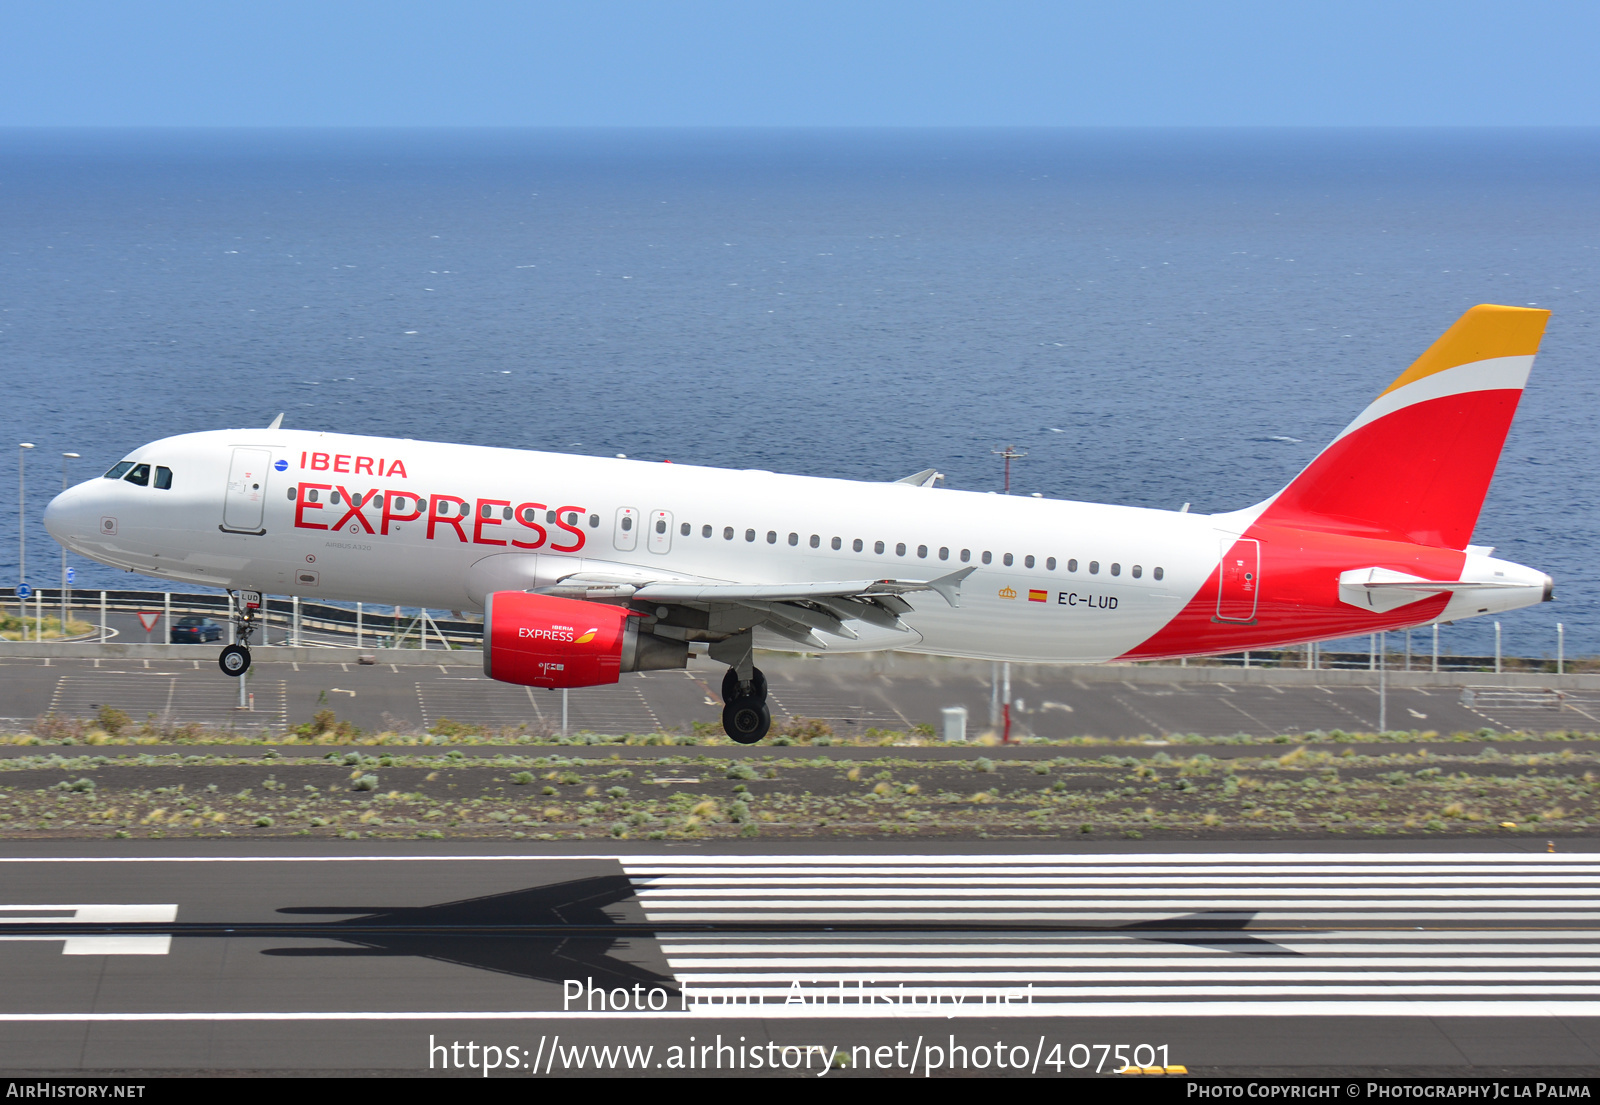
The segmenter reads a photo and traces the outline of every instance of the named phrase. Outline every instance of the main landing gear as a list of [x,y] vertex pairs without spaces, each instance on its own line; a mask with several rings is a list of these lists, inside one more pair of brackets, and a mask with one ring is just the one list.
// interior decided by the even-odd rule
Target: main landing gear
[[235,643],[224,647],[218,657],[219,667],[224,674],[236,678],[244,675],[251,665],[249,643],[254,627],[254,619],[261,606],[261,595],[252,591],[229,592],[233,600],[230,618],[234,627]]
[[749,681],[741,681],[737,668],[730,666],[725,675],[722,686],[722,697],[725,704],[722,715],[723,728],[731,739],[740,744],[753,744],[765,737],[770,729],[771,718],[767,703],[767,680],[758,668],[751,667]]

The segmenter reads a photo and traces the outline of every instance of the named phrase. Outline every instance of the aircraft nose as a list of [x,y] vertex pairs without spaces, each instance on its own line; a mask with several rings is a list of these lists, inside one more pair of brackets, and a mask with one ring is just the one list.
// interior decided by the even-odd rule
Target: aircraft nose
[[46,530],[61,544],[73,547],[75,542],[97,531],[98,517],[91,484],[81,484],[58,493],[45,508],[43,519]]

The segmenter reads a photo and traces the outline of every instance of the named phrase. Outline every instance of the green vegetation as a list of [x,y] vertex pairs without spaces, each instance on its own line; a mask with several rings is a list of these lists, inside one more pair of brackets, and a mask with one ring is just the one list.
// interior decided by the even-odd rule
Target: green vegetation
[[994,755],[990,772],[977,770],[971,757],[839,759],[828,756],[793,757],[780,750],[738,761],[752,770],[731,779],[717,756],[691,753],[631,759],[626,747],[579,758],[508,751],[467,758],[452,750],[389,751],[380,756],[342,750],[304,759],[255,754],[24,755],[0,762],[0,839],[276,836],[424,838],[643,839],[995,838],[1112,839],[1277,839],[1349,835],[1442,836],[1591,836],[1600,830],[1600,741],[1549,752],[1427,750],[1371,753],[1303,744],[1280,754],[1221,759],[1208,755],[1056,757],[1047,762]]

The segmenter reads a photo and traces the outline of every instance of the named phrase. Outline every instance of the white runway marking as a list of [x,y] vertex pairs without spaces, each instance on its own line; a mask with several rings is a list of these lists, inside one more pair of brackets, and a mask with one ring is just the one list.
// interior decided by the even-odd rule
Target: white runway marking
[[[701,857],[621,860],[649,920],[729,925],[936,924],[949,932],[844,932],[663,934],[660,944],[679,983],[714,1009],[836,1017],[843,1011],[917,1007],[934,1016],[1108,1014],[1138,1009],[1129,1015],[1369,1015],[1510,1016],[1545,999],[1574,1011],[1600,996],[1600,871],[1591,855],[1167,855],[1147,856],[935,857]],[[989,935],[962,926],[1009,924],[1020,930]]]
[[[177,904],[29,904],[25,905],[0,905],[0,924],[13,925],[77,923],[89,924],[170,923],[176,919]],[[17,942],[63,941],[62,955],[166,955],[170,952],[171,935],[78,935],[0,935],[0,941]]]

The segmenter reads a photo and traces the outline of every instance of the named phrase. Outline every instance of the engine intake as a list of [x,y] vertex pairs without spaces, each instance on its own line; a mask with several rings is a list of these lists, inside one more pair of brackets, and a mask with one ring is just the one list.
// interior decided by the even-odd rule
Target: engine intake
[[485,596],[483,658],[484,674],[499,681],[543,688],[567,688],[615,684],[622,672],[684,668],[688,659],[688,643],[665,639],[640,630],[638,616],[619,606],[515,591],[498,591]]

